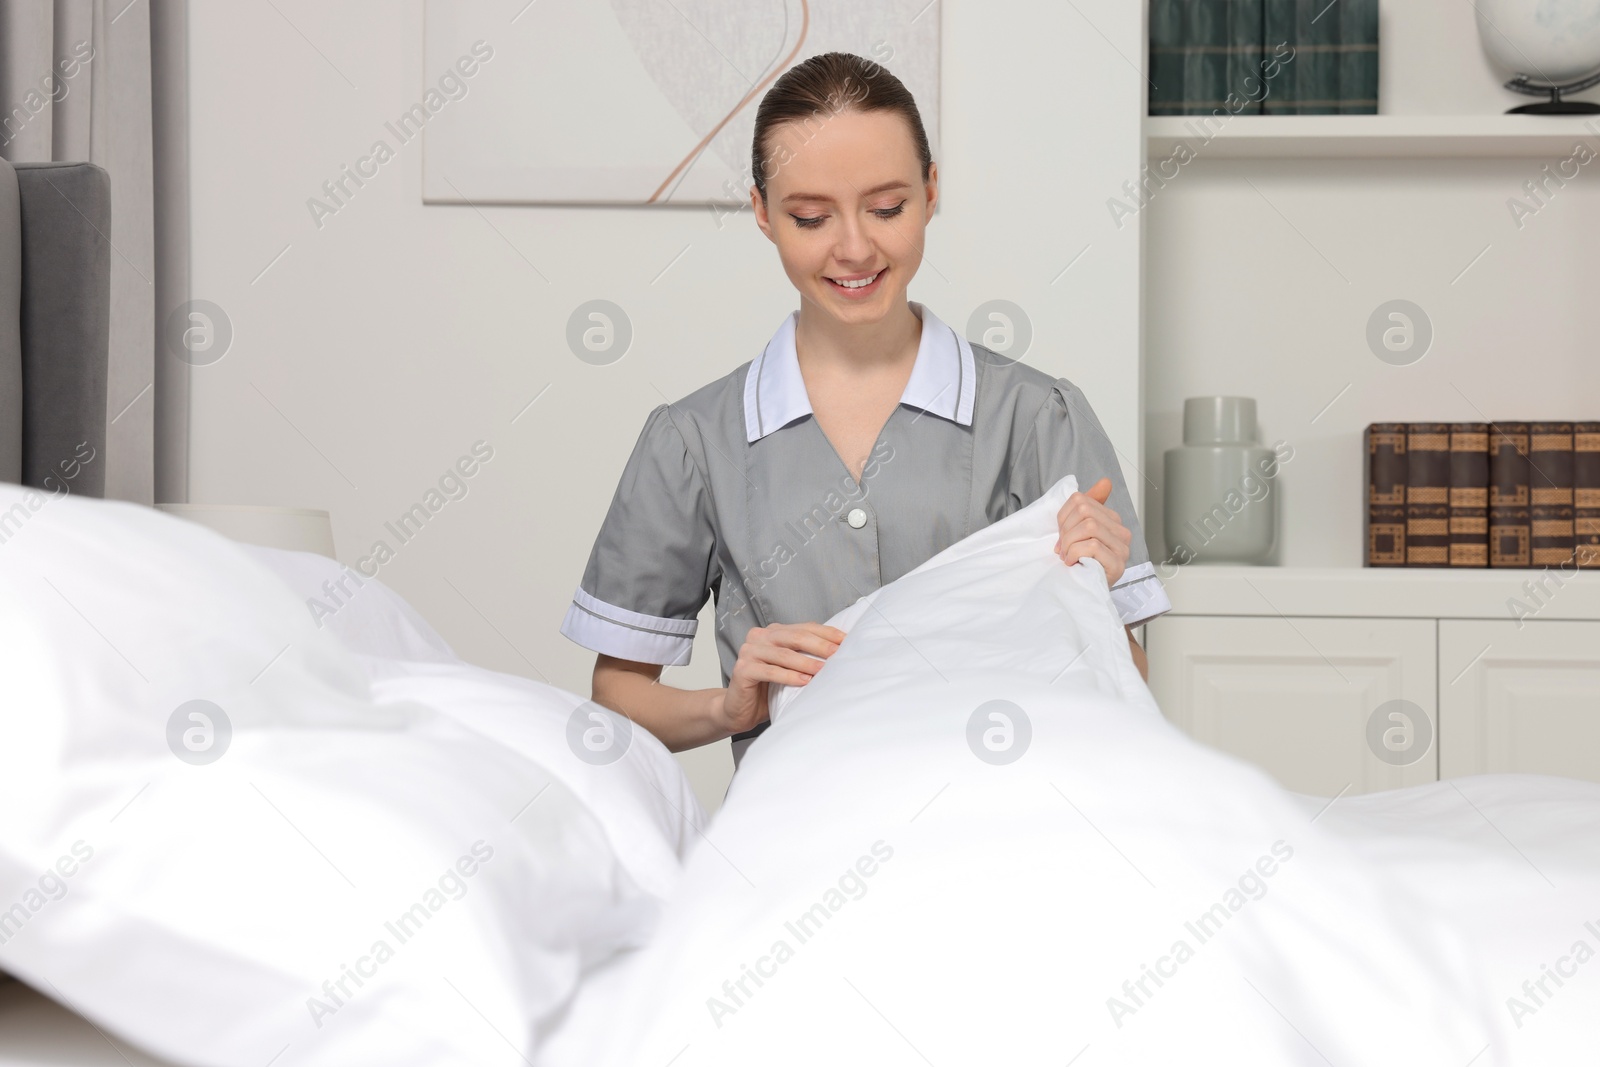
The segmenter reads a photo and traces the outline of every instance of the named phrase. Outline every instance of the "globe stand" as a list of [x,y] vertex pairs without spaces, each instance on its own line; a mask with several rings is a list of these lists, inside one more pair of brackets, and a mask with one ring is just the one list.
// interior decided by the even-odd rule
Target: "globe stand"
[[1600,114],[1600,104],[1563,99],[1563,94],[1575,93],[1600,84],[1600,72],[1587,78],[1565,85],[1543,85],[1534,83],[1527,75],[1520,75],[1505,84],[1505,88],[1518,92],[1538,96],[1549,96],[1546,100],[1509,109],[1506,114],[1540,114],[1551,115]]

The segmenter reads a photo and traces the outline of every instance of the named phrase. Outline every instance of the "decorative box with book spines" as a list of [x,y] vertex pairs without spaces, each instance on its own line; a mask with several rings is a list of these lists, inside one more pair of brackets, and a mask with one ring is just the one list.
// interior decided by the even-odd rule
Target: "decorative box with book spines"
[[1365,432],[1367,479],[1365,565],[1372,566],[1600,569],[1600,422],[1495,422],[1479,423],[1372,423]]

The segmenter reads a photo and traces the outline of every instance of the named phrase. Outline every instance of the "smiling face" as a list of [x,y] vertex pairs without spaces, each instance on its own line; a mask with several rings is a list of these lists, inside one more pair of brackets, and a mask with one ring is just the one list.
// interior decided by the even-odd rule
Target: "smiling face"
[[921,263],[925,229],[937,199],[937,168],[932,164],[926,185],[909,127],[899,113],[881,110],[869,112],[846,111],[822,115],[806,124],[791,122],[773,128],[764,150],[769,161],[765,204],[754,188],[751,195],[759,227],[777,246],[784,269],[805,302],[844,325],[879,322],[895,308],[905,306],[907,288]]

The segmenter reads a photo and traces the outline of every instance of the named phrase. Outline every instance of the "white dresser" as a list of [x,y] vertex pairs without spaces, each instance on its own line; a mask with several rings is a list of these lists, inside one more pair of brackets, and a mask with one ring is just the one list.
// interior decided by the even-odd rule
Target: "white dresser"
[[1165,715],[1196,739],[1262,766],[1289,790],[1325,796],[1400,787],[1475,773],[1527,772],[1600,780],[1600,573],[1578,572],[1560,585],[1555,571],[1532,596],[1524,584],[1544,577],[1535,571],[1192,566],[1163,579],[1175,608],[1145,628],[1151,687]]

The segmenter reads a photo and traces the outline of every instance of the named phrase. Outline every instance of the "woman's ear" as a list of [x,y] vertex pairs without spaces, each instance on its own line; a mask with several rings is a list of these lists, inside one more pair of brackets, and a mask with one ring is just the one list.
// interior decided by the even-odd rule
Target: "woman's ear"
[[937,162],[930,163],[928,180],[925,184],[926,192],[926,217],[931,219],[937,200],[937,183],[938,179]]
[[750,192],[751,202],[755,218],[759,228],[768,237],[769,241],[775,242],[767,212],[766,206],[759,189],[752,185]]

